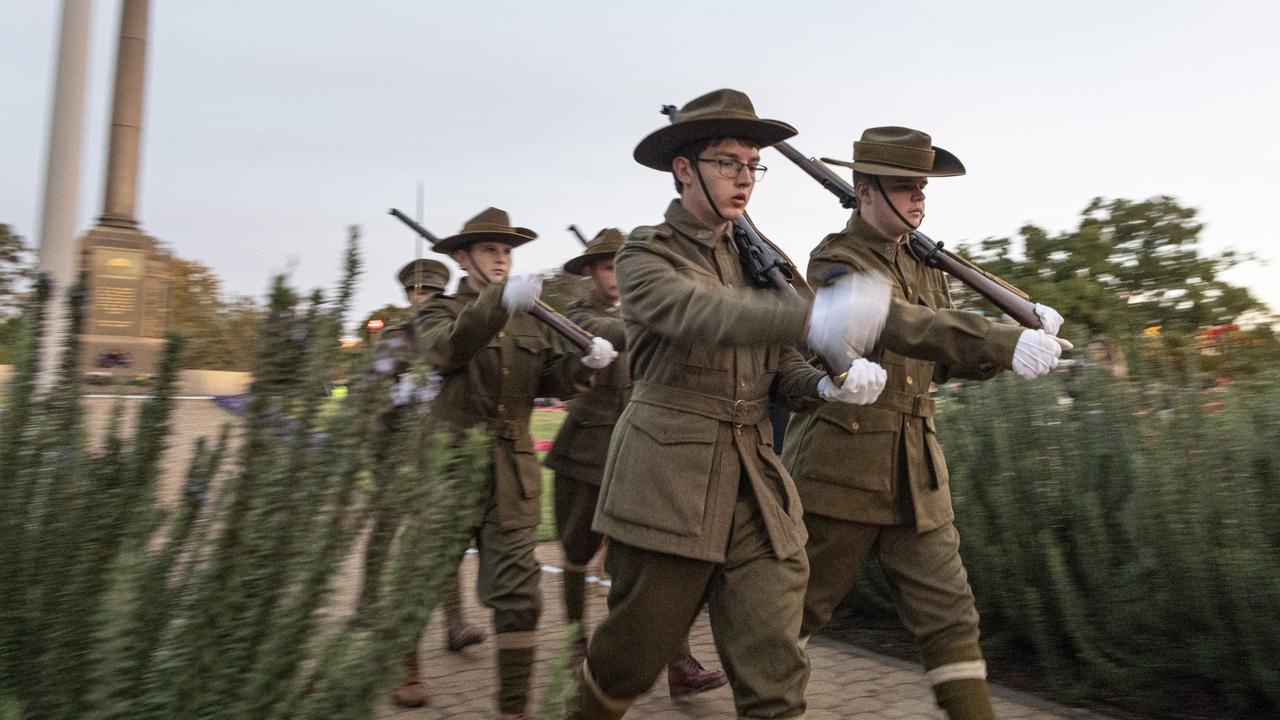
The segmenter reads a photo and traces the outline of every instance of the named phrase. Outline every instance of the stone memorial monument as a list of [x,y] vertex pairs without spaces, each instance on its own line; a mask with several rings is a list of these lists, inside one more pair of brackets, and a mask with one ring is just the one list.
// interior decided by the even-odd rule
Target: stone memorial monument
[[155,372],[171,315],[172,272],[170,255],[160,248],[153,237],[142,232],[135,214],[144,88],[148,14],[148,0],[123,0],[122,6],[109,143],[104,208],[96,226],[81,238],[81,267],[86,276],[87,298],[82,339],[85,370],[128,376],[150,374]]

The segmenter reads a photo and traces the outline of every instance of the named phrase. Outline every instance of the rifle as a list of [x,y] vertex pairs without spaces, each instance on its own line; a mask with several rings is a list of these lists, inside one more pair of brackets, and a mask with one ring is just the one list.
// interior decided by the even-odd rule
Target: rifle
[[570,224],[566,229],[572,232],[584,247],[589,246],[589,241],[581,231],[575,224]]
[[[1042,324],[1034,309],[1035,304],[1027,293],[944,248],[944,242],[936,242],[917,230],[908,235],[908,247],[913,256],[927,266],[939,269],[956,278],[981,295],[1024,327],[1031,329],[1042,329]],[[814,158],[804,156],[787,142],[781,141],[772,146],[837,197],[843,207],[856,210],[858,203],[853,186],[838,175],[828,166]]]
[[[592,335],[539,299],[529,313],[537,319],[549,326],[581,350],[586,351],[592,346]],[[433,245],[439,243],[439,238],[415,221],[393,207],[388,212],[400,220]]]
[[[771,287],[796,294],[800,294],[793,284],[798,278],[794,267],[779,249],[763,237],[745,212],[742,217],[732,223],[734,241],[739,250],[740,258],[748,275],[756,285],[763,287]],[[665,115],[674,123],[678,107],[671,105],[663,105],[660,112]]]

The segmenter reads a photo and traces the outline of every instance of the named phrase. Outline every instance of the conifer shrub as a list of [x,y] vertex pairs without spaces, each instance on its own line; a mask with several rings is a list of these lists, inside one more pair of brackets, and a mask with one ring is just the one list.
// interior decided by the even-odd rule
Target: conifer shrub
[[376,701],[395,678],[440,594],[440,579],[466,548],[469,510],[482,501],[489,461],[488,438],[476,433],[461,439],[428,434],[424,423],[408,423],[394,442],[384,479],[406,520],[383,572],[367,580],[384,586],[379,601],[355,618],[335,617],[334,585],[368,521],[372,493],[370,446],[378,407],[385,399],[370,378],[367,355],[354,361],[359,371],[345,400],[327,404],[324,391],[338,361],[338,338],[359,265],[353,233],[336,302],[316,292],[305,301],[277,278],[254,352],[254,380],[237,442],[228,431],[198,442],[177,503],[157,501],[158,463],[168,440],[181,341],[170,337],[152,391],[128,436],[113,421],[98,444],[87,441],[79,397],[76,341],[81,297],[72,293],[73,328],[56,379],[44,394],[37,392],[37,352],[48,286],[39,282],[21,323],[17,362],[0,416],[0,708],[0,718],[156,718],[360,718],[372,716]]
[[[987,655],[1021,660],[1030,657],[1053,692],[1065,702],[1113,704],[1158,716],[1253,718],[1280,714],[1280,500],[1280,375],[1266,373],[1219,388],[1184,369],[1192,364],[1140,367],[1134,376],[1120,380],[1085,366],[1030,382],[1006,374],[991,382],[963,384],[955,398],[940,402],[937,426],[947,455],[962,555],[978,602]],[[865,607],[891,608],[879,572],[874,570],[849,602]]]

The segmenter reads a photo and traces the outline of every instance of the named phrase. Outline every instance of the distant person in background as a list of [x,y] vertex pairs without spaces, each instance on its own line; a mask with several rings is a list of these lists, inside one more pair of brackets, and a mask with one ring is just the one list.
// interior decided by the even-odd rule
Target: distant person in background
[[[386,401],[379,419],[381,426],[373,451],[378,480],[373,501],[373,520],[366,547],[358,612],[366,613],[379,599],[384,565],[401,520],[396,501],[391,492],[393,468],[390,445],[403,423],[421,416],[409,408],[423,401],[409,372],[417,347],[416,321],[424,304],[445,290],[450,278],[449,269],[441,262],[430,259],[417,259],[404,266],[397,275],[410,306],[410,319],[404,323],[384,330],[377,339],[374,367]],[[455,565],[442,584],[442,598],[447,628],[446,649],[457,652],[483,641],[486,636],[483,630],[466,622],[463,614],[457,569]],[[403,707],[420,707],[426,704],[428,696],[420,680],[415,656],[409,664],[405,676],[392,691],[393,702]]]
[[[565,273],[592,278],[591,289],[586,296],[574,301],[567,310],[569,318],[589,332],[607,339],[623,354],[612,365],[599,373],[591,390],[569,402],[567,416],[543,464],[555,471],[555,521],[564,554],[563,588],[567,622],[583,624],[587,565],[601,546],[604,537],[591,529],[612,431],[630,395],[630,375],[625,354],[625,334],[613,257],[624,241],[619,229],[607,228],[600,231],[581,254],[563,265]],[[687,639],[667,667],[669,694],[674,697],[714,689],[728,683],[724,672],[707,670],[693,657]],[[588,644],[585,635],[574,642],[570,663],[577,665],[585,656]]]

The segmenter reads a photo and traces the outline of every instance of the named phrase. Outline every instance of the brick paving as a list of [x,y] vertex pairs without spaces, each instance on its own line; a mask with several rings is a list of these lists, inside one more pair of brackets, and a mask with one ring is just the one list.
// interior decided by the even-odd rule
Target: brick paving
[[[896,720],[938,720],[945,717],[934,705],[931,694],[919,667],[819,636],[809,646],[812,673],[807,694],[810,720],[835,720],[839,718],[882,718]],[[429,706],[416,710],[401,710],[387,703],[380,707],[377,718],[392,720],[440,720],[496,717],[494,698],[496,676],[492,638],[459,654],[445,651],[443,622],[437,611],[422,639],[423,675],[432,696]],[[224,423],[239,426],[238,418],[209,401],[184,399],[176,404],[171,444],[161,462],[165,475],[159,491],[162,501],[176,496],[195,439],[202,436],[214,438]],[[533,682],[535,715],[547,687],[554,654],[564,645],[566,628],[563,621],[558,546],[549,542],[538,549],[544,568],[542,579],[544,611],[539,633],[539,655]],[[649,693],[636,704],[628,717],[662,720],[735,717],[731,694],[727,687],[675,701],[668,696],[664,674]],[[993,686],[997,715],[1006,720],[1035,720],[1057,718],[1102,718],[1095,714],[1056,705],[1025,694]],[[333,620],[350,612],[358,586],[360,547],[355,547],[347,562],[330,616]],[[705,612],[693,626],[689,641],[696,657],[709,667],[720,668]],[[469,554],[462,567],[465,610],[468,620],[488,627],[488,612],[478,606],[474,592],[475,556]],[[97,434],[110,420],[115,399],[87,399],[85,403],[87,426]],[[588,586],[588,623],[599,620],[606,612],[606,588],[599,583]],[[121,424],[126,431],[132,427],[139,400],[120,400],[125,411]],[[228,467],[236,462],[231,454]]]

